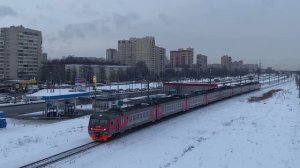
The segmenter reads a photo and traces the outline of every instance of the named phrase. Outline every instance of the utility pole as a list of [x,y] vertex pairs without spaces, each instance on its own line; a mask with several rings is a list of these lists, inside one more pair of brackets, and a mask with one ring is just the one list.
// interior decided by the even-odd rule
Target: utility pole
[[147,80],[147,86],[148,84],[147,88],[148,86],[147,90],[148,90],[147,92],[147,96],[149,100],[149,89],[150,89],[149,84],[149,80]]
[[240,84],[241,86],[242,79],[241,74],[240,77]]
[[211,68],[210,68],[209,81],[210,85],[211,83]]
[[298,77],[298,84],[299,96],[298,96],[300,99],[300,85],[299,74]]
[[271,74],[269,72],[269,86],[270,84]]
[[300,77],[299,79],[300,75],[298,73],[296,76],[296,81],[297,89],[299,90],[299,94],[298,96],[300,99]]

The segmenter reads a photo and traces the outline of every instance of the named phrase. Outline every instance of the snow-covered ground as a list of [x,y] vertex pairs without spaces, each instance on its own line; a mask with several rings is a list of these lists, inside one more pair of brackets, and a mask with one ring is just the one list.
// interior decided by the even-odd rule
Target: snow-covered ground
[[8,168],[12,167],[18,167],[30,162],[58,153],[85,143],[91,142],[88,136],[87,131],[88,120],[89,116],[85,116],[80,118],[64,121],[54,123],[52,122],[44,121],[45,123],[38,122],[34,123],[26,121],[17,120],[13,119],[7,119],[8,125],[6,129],[0,129],[0,167],[4,167]]
[[[159,168],[176,167],[219,167],[223,168],[240,167],[276,167],[284,168],[288,167],[297,168],[300,164],[300,102],[294,82],[288,83],[226,100],[204,107],[150,126],[109,142],[75,157],[67,159],[50,167],[100,167],[107,168],[120,167],[124,168],[141,167]],[[17,167],[53,154],[90,142],[87,131],[88,116],[84,117],[50,124],[32,123],[16,120],[8,119],[8,128],[0,130],[0,167]],[[284,89],[271,98],[262,102],[250,103],[246,100],[252,96],[259,96],[269,90],[279,88]]]

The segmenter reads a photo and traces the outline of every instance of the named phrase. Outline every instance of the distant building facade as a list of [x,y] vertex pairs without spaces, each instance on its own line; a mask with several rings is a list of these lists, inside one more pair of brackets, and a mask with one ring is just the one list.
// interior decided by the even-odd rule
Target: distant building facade
[[155,39],[156,38],[147,36],[148,37],[136,38],[131,38],[128,40],[119,40],[118,43],[118,53],[119,59],[121,64],[132,66],[134,66],[137,62],[141,61],[145,62],[149,71],[155,74],[159,74],[163,72],[164,68],[165,59],[165,49],[161,47],[156,46],[155,43]]
[[38,74],[38,70],[41,64],[42,50],[42,35],[41,31],[34,30],[26,28],[22,26],[12,26],[7,28],[1,28],[0,33],[0,79],[32,79],[36,78]]
[[165,66],[167,61],[166,58],[166,50],[165,48],[156,46],[155,49],[156,47],[155,63],[155,71],[154,69],[155,74],[160,74],[164,72],[165,70]]
[[222,64],[208,64],[208,69],[222,69],[223,68]]
[[128,65],[132,66],[133,65],[136,63],[136,59],[135,61],[133,54],[134,46],[132,42],[133,41],[127,40],[119,40],[118,43],[118,50],[119,60],[121,64]]
[[171,66],[174,68],[192,68],[193,64],[193,60],[194,54],[193,48],[190,48],[184,49],[181,48],[176,51],[170,51],[170,56]]
[[255,72],[259,69],[259,65],[257,64],[243,64],[242,68],[243,66],[243,69],[249,70],[247,71],[251,72]]
[[232,61],[231,57],[227,55],[225,55],[221,57],[221,62],[222,68],[228,71],[231,71],[231,67]]
[[47,54],[48,53],[42,53],[41,60],[42,65],[43,64],[47,62],[48,59],[47,56],[48,58]]
[[231,70],[234,71],[241,71],[239,70],[243,69],[243,61],[241,60],[239,61],[233,61],[232,64]]
[[118,53],[117,49],[116,49],[108,48],[110,49],[106,49],[106,60],[110,62],[118,63],[119,61],[118,57]]
[[98,82],[101,81],[117,81],[119,77],[118,76],[118,72],[121,71],[125,71],[132,66],[112,65],[93,65],[73,64],[66,64],[65,67],[65,78],[67,82],[72,82],[76,79],[79,78],[83,78],[87,80],[87,81],[92,79],[95,76]]
[[207,69],[207,56],[201,54],[197,54],[196,59],[197,65],[202,71],[206,71]]

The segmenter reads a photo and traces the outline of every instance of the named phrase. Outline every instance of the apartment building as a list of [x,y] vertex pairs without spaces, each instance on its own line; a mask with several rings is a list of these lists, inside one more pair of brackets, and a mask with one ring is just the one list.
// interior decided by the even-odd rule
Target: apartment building
[[126,65],[131,65],[129,66],[135,65],[136,61],[136,59],[135,59],[133,54],[134,52],[134,45],[132,41],[128,40],[119,40],[118,43],[118,52],[120,63]]
[[176,51],[170,51],[170,56],[171,66],[174,68],[192,68],[193,64],[193,60],[194,54],[193,48],[190,48],[184,49],[181,48]]
[[208,67],[207,62],[207,56],[201,54],[197,54],[196,59],[197,65],[202,71],[206,71],[207,69],[207,65]]
[[133,37],[128,40],[119,40],[118,43],[118,55],[121,63],[125,65],[134,66],[137,62],[141,61],[145,62],[149,71],[155,74],[159,74],[164,71],[165,55],[166,53],[164,48],[156,46],[155,43],[155,39],[156,38],[147,36],[148,37],[137,38]]
[[0,33],[0,79],[32,79],[36,78],[38,74],[38,70],[41,64],[42,50],[42,35],[41,31],[34,30],[26,28],[22,26],[12,26],[7,28],[1,28]]
[[231,71],[232,67],[232,58],[230,56],[226,55],[225,55],[221,57],[221,62],[222,68],[228,71]]
[[119,62],[117,49],[116,49],[108,48],[110,49],[106,49],[106,60],[111,62],[118,63]]
[[156,46],[155,64],[155,68],[154,70],[155,74],[160,74],[164,72],[165,71],[166,59],[166,50],[165,48]]

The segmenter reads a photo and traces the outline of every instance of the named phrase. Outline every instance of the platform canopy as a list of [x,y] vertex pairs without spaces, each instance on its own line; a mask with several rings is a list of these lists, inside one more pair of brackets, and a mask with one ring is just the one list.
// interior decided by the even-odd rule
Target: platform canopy
[[27,94],[26,97],[29,98],[41,100],[54,100],[65,99],[69,99],[81,97],[85,97],[89,96],[89,93],[87,92],[82,92],[74,91],[71,89],[42,89],[44,90],[39,90],[38,92],[31,94]]

